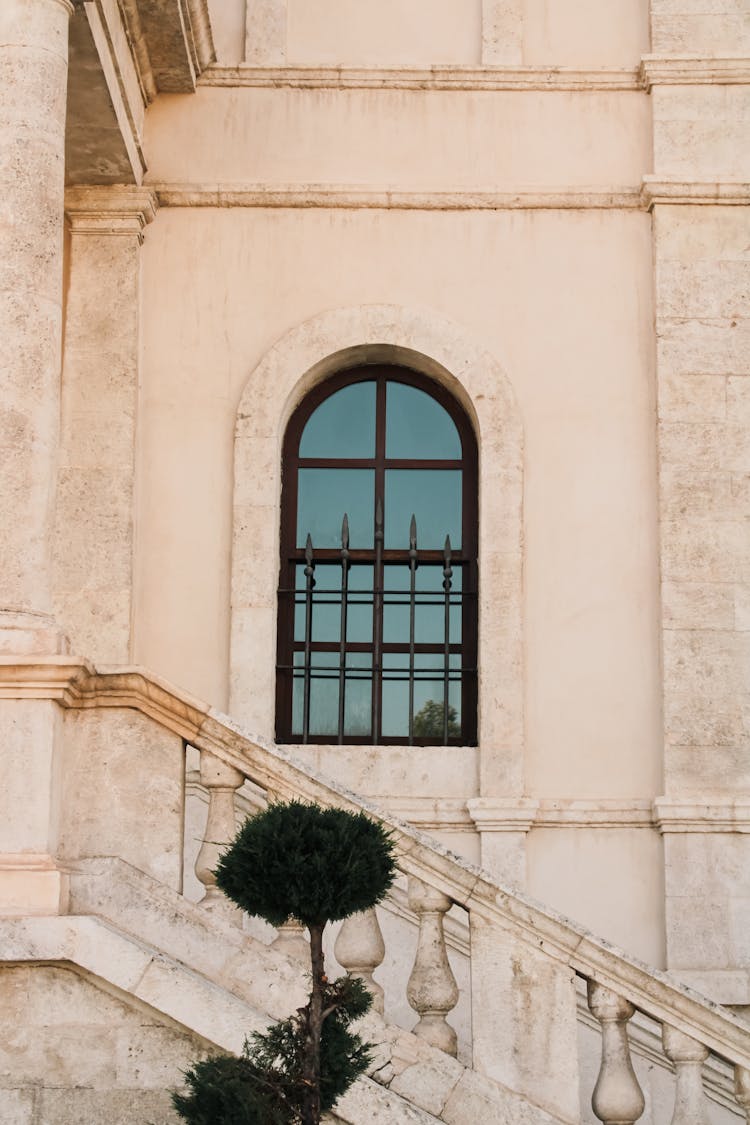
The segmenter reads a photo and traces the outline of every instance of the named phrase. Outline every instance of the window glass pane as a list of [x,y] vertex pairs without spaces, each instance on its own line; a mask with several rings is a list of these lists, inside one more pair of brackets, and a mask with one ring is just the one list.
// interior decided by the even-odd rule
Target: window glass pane
[[[414,741],[424,740],[441,745],[444,739],[444,658],[442,654],[417,654],[415,658],[414,709]],[[388,653],[383,656],[383,701],[382,732],[384,737],[407,738],[409,731],[409,661],[407,653]],[[449,739],[459,738],[461,734],[461,654],[450,654],[448,730]]]
[[[340,565],[327,563],[315,565],[312,605],[312,633],[311,638],[313,642],[340,642],[341,630],[341,595],[342,569]],[[372,605],[372,566],[354,564],[350,568],[348,574],[347,627],[347,642],[368,643],[372,641],[373,610]],[[304,641],[306,612],[306,589],[305,566],[301,563],[296,566],[295,621],[294,641]]]
[[446,410],[427,393],[409,385],[388,381],[386,391],[386,458],[438,459],[460,459],[462,454],[460,437],[454,422]]
[[442,549],[446,535],[450,535],[452,548],[459,550],[461,545],[462,511],[462,474],[460,470],[401,469],[385,471],[385,547],[391,549],[408,549],[411,514],[415,514],[417,525],[417,544],[419,549]]
[[[339,707],[339,654],[334,652],[315,652],[311,654],[312,671],[310,689],[310,736],[329,736],[332,742],[336,741],[338,733]],[[372,682],[372,656],[368,653],[351,653],[347,655],[346,672],[344,734],[352,737],[369,737],[371,732]],[[294,658],[293,714],[292,723],[293,734],[301,738],[303,726],[304,684],[304,653],[296,652]]]
[[362,382],[345,387],[331,395],[320,404],[307,421],[300,442],[299,457],[373,458],[375,454],[375,408],[376,398],[374,382]]
[[314,548],[327,549],[340,547],[342,520],[345,512],[349,517],[350,545],[354,548],[365,548],[373,546],[374,502],[374,470],[316,469],[299,469],[298,489],[297,546],[304,547],[307,535],[311,535]]
[[[423,564],[417,567],[415,578],[415,644],[445,644],[445,594],[443,588],[443,565]],[[386,644],[408,644],[410,633],[410,570],[407,563],[386,565],[384,573],[383,639]],[[458,565],[453,568],[452,584],[450,594],[450,643],[461,643],[462,633],[461,593],[462,587],[462,567]]]

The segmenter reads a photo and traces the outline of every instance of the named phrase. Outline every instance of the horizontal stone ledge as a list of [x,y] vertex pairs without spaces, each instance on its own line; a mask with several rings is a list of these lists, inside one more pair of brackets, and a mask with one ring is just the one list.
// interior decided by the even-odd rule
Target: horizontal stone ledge
[[655,175],[646,175],[643,180],[642,195],[643,206],[650,211],[655,205],[706,205],[745,206],[750,204],[750,181],[680,181],[665,179]]
[[714,58],[695,55],[676,55],[672,56],[646,55],[642,58],[639,75],[642,86],[648,91],[655,85],[729,85],[750,83],[750,58],[743,56]]
[[385,187],[362,185],[307,184],[277,185],[253,184],[243,185],[154,183],[150,185],[162,207],[333,209],[366,209],[444,211],[543,209],[583,210],[594,209],[638,209],[642,207],[640,187],[603,188],[591,187],[565,187],[557,188],[521,187],[511,190],[476,190],[472,188],[396,190]]
[[71,230],[77,234],[135,235],[142,242],[144,228],[153,221],[158,209],[158,199],[151,189],[125,185],[103,186],[83,186],[69,186],[65,193],[65,213]]
[[241,64],[236,66],[212,66],[206,69],[199,80],[199,85],[219,87],[318,89],[359,89],[447,91],[531,91],[586,92],[643,91],[645,81],[637,68],[607,68],[587,69],[546,67],[480,66],[474,67],[445,65],[422,68],[408,67],[302,66],[258,66]]
[[654,803],[654,817],[657,826],[662,833],[750,833],[750,798],[736,799],[717,796],[713,798],[677,799],[659,798]]

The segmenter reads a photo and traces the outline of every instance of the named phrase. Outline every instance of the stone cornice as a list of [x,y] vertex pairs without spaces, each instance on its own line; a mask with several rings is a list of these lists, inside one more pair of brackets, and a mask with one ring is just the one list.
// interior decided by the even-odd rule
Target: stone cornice
[[521,187],[510,190],[476,190],[469,187],[450,190],[395,190],[382,186],[319,184],[178,184],[152,183],[151,187],[163,207],[262,208],[303,208],[418,210],[449,211],[539,209],[638,209],[642,206],[640,188],[563,187],[559,188]]
[[616,68],[584,69],[544,67],[487,66],[477,67],[453,66],[435,66],[426,68],[392,67],[302,66],[257,66],[242,64],[237,66],[211,66],[201,75],[200,84],[205,86],[258,88],[402,90],[449,91],[528,91],[589,92],[636,91],[643,89],[643,81],[636,69]]
[[742,181],[678,181],[647,174],[639,187],[555,186],[545,187],[520,185],[506,190],[473,188],[395,190],[382,185],[284,184],[152,183],[150,187],[162,207],[375,210],[450,211],[513,210],[649,210],[660,204],[743,206],[750,203],[750,183]]
[[654,85],[725,85],[750,83],[750,58],[745,56],[714,58],[686,55],[665,56],[647,55],[642,58],[638,76],[642,85],[649,92]]
[[539,801],[523,798],[495,798],[479,797],[466,802],[469,813],[476,827],[479,832],[503,832],[526,833],[534,825],[539,809]]
[[[750,58],[745,56],[709,57],[694,55],[644,55],[638,68],[582,68],[515,66],[477,66],[389,67],[252,65],[240,64],[235,66],[213,65],[207,67],[199,79],[200,85],[216,87],[313,90],[318,89],[459,91],[584,92],[600,93],[650,91],[654,85],[721,85],[750,83]],[[132,5],[136,0],[121,0]]]
[[115,236],[134,236],[142,243],[144,228],[154,219],[158,206],[157,196],[150,189],[125,186],[88,186],[67,188],[65,196],[65,212],[72,232],[76,234],[107,234]]
[[119,10],[129,43],[134,65],[137,73],[144,105],[150,104],[157,95],[157,87],[141,23],[137,0],[117,0]]
[[208,4],[208,0],[173,0],[169,4],[159,0],[118,0],[124,24],[127,30],[132,52],[140,75],[145,98],[149,102],[157,92],[181,93],[194,91],[198,77],[215,58]]
[[648,799],[604,799],[544,799],[539,802],[539,809],[534,822],[534,828],[653,828],[652,800]]
[[750,182],[742,181],[718,181],[714,182],[702,181],[675,181],[661,178],[654,175],[648,175],[643,178],[642,196],[644,208],[650,210],[656,205],[664,204],[679,205],[706,205],[745,206],[750,204]]
[[467,802],[461,798],[454,799],[402,797],[403,798],[387,798],[382,801],[393,815],[425,831],[447,830],[452,831],[472,831],[474,826],[472,819],[467,809]]
[[705,798],[658,798],[654,803],[654,818],[656,824],[662,834],[675,833],[750,833],[750,796],[743,798],[732,798],[717,796]]

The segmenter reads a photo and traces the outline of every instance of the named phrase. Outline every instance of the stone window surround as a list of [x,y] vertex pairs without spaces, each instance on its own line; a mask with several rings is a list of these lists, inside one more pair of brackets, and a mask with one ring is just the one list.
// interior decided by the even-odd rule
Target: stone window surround
[[522,560],[522,424],[510,383],[497,360],[460,327],[433,312],[386,304],[330,310],[293,328],[270,348],[249,376],[239,403],[235,439],[230,678],[230,712],[241,722],[260,733],[274,730],[274,702],[277,563],[279,544],[282,440],[290,415],[314,385],[336,371],[360,362],[388,362],[411,367],[447,388],[462,405],[474,427],[479,447],[479,697],[480,793],[523,792],[523,687],[521,634]]

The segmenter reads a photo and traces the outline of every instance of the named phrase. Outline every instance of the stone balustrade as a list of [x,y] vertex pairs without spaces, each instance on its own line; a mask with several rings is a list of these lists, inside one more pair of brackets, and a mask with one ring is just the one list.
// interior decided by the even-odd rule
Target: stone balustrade
[[[399,871],[408,884],[408,904],[416,927],[415,954],[405,993],[419,1018],[413,1030],[429,1043],[453,1054],[457,1038],[447,1019],[460,996],[445,947],[444,917],[455,905],[468,913],[471,968],[472,1055],[474,1068],[562,1120],[578,1120],[579,1076],[575,1030],[577,977],[587,982],[589,1010],[601,1030],[601,1064],[592,1097],[593,1112],[604,1125],[630,1125],[640,1119],[647,1103],[631,1061],[627,1025],[636,1010],[661,1026],[665,1058],[675,1073],[672,1125],[705,1125],[710,1120],[701,1071],[710,1054],[734,1067],[734,1111],[750,1123],[750,1028],[725,1009],[702,999],[661,972],[650,971],[551,911],[531,901],[394,820],[382,816],[396,840]],[[195,869],[209,907],[221,899],[212,873],[218,855],[236,833],[236,792],[249,780],[257,793],[276,799],[294,798],[380,815],[347,791],[300,766],[285,750],[251,738],[226,718],[153,677],[132,669],[101,674],[66,657],[36,657],[23,664],[0,656],[0,696],[17,699],[44,698],[71,712],[72,746],[85,741],[87,723],[96,739],[106,718],[107,763],[88,753],[72,766],[86,770],[92,793],[96,771],[114,770],[122,757],[124,779],[133,776],[134,761],[148,776],[153,799],[172,794],[176,778],[184,775],[184,762],[174,760],[186,742],[201,751],[200,780],[208,802],[207,822]],[[147,868],[152,877],[174,870],[172,831],[182,841],[182,802],[160,803],[164,816],[155,824],[142,786],[122,784],[116,800],[89,803],[84,836],[75,810],[61,828],[68,860],[78,855],[115,855],[138,867],[147,841],[137,839],[136,824],[144,837],[153,828]],[[371,981],[387,950],[375,914],[368,912],[350,919],[339,935],[336,952],[345,969]],[[304,935],[290,924],[277,946],[300,946]],[[141,747],[137,760],[131,753],[136,735]]]
[[[446,1018],[458,1002],[459,990],[448,958],[443,919],[454,904],[468,905],[459,898],[453,898],[428,880],[408,873],[407,852],[402,858],[402,870],[408,874],[408,902],[417,930],[416,952],[406,988],[408,1003],[420,1017],[412,1029],[415,1034],[454,1057],[457,1052],[457,1034]],[[577,968],[576,973],[586,982],[588,1007],[601,1029],[601,1064],[590,1102],[595,1115],[605,1125],[634,1125],[643,1115],[646,1102],[632,1063],[627,1027],[637,1008],[624,993],[616,991]],[[675,1073],[675,1099],[671,1125],[712,1125],[702,1078],[703,1065],[710,1053],[706,1043],[665,1019],[661,1021],[663,1050]],[[385,958],[386,948],[375,909],[350,917],[341,925],[334,949],[337,960],[348,973],[362,978],[374,995],[374,1010],[384,1012],[384,989],[373,975]],[[211,814],[216,802],[234,798],[232,790],[217,789],[216,778],[224,778],[218,766],[206,765],[210,831],[215,833],[220,824],[226,828],[225,847],[235,832],[235,811]],[[280,928],[273,947],[298,959],[305,950],[304,928],[293,920]],[[750,1069],[736,1066],[735,1098],[750,1124]],[[205,873],[206,855],[213,854],[217,844],[213,839],[202,846],[195,872],[207,888],[205,902],[210,905],[215,888]],[[285,797],[286,786],[276,787],[272,796]],[[638,1004],[646,1014],[653,1014],[646,1004]],[[499,945],[505,945],[504,934],[498,933]]]

